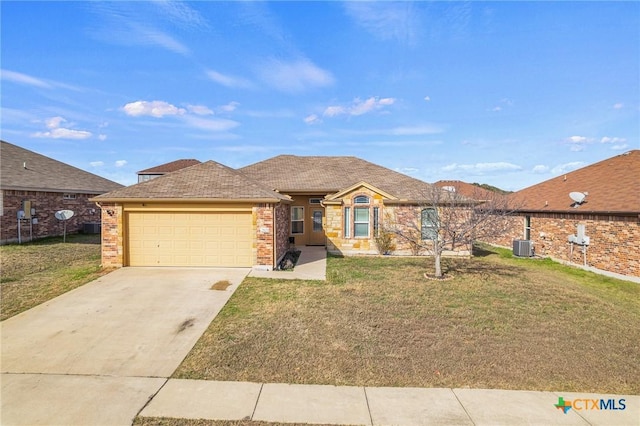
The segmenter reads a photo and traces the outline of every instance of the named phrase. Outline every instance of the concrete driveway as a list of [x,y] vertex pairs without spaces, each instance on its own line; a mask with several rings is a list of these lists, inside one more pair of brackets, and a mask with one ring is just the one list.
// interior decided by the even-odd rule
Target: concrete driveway
[[[130,424],[135,416],[162,386],[184,358],[247,274],[250,269],[123,268],[1,323],[2,398],[0,423],[4,425],[15,424]],[[223,291],[209,289],[219,280],[228,280],[232,285]]]

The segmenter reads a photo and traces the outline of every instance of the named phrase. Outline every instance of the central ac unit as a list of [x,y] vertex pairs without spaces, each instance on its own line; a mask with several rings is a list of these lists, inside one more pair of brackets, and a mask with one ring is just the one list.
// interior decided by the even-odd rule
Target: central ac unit
[[533,245],[532,241],[528,240],[513,240],[513,255],[519,257],[533,257]]

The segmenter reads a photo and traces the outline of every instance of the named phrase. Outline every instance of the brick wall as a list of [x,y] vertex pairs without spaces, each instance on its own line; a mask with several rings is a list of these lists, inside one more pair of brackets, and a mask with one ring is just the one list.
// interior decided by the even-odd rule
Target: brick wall
[[124,251],[123,220],[123,211],[122,206],[111,204],[102,204],[101,214],[102,218],[102,230],[101,234],[102,244],[102,266],[107,268],[116,267],[122,267],[124,263],[123,255]]
[[253,208],[257,232],[256,249],[256,265],[268,268],[269,269],[273,268],[275,260],[274,257],[275,253],[274,240],[274,209],[272,204],[259,204]]
[[[395,233],[394,240],[396,247],[394,254],[401,255],[433,255],[432,249],[433,243],[428,240],[422,240],[421,219],[422,210],[426,207],[419,205],[392,205],[386,207],[384,221],[386,227],[390,230]],[[451,243],[444,247],[442,254],[446,256],[463,255],[470,255],[470,245],[458,243],[453,248]],[[452,214],[450,220],[464,219],[465,215]],[[439,215],[442,221],[443,212],[439,211]],[[419,245],[414,243],[419,241]]]
[[[640,220],[636,217],[626,217],[567,214],[536,213],[530,215],[530,237],[534,244],[535,254],[583,265],[583,252],[580,246],[574,245],[571,256],[571,245],[568,241],[568,236],[577,233],[577,224],[585,224],[585,235],[590,236],[590,243],[586,251],[586,257],[587,265],[602,270],[629,276],[640,277]],[[524,239],[525,215],[513,217],[511,229],[504,235],[489,242],[511,248],[513,239]]]
[[[74,210],[74,216],[67,223],[67,233],[77,233],[82,231],[84,223],[100,223],[100,211],[96,204],[88,200],[99,194],[75,194],[76,199],[63,199],[63,193],[51,192],[3,190],[2,202],[1,231],[0,242],[4,243],[18,241],[18,233],[17,212],[22,209],[23,201],[31,201],[31,206],[36,212],[33,217],[37,219],[37,224],[33,224],[32,230],[34,239],[39,238],[62,235],[64,231],[64,224],[54,217],[55,212],[61,210]],[[24,219],[21,223],[21,231],[22,241],[29,241],[29,221]]]

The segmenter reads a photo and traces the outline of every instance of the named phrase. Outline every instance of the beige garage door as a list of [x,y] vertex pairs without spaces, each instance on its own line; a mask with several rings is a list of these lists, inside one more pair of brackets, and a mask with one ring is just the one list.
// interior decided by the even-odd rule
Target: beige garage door
[[224,267],[249,267],[253,265],[252,252],[252,217],[250,212],[175,213],[171,212],[129,212],[127,216],[128,230],[128,257],[130,266],[201,266]]

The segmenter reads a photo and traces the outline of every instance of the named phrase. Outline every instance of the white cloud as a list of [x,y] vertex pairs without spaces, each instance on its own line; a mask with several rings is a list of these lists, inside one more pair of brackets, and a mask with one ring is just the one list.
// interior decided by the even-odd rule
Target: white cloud
[[444,131],[440,126],[427,124],[423,125],[408,127],[397,127],[390,130],[389,134],[402,136],[417,135],[425,135],[442,133]]
[[221,112],[227,113],[235,111],[240,104],[239,102],[233,101],[225,105],[218,107],[216,111]]
[[583,136],[575,135],[567,138],[565,140],[566,143],[570,144],[570,151],[575,152],[580,152],[585,150],[587,144],[594,142],[594,138],[590,138]]
[[347,109],[341,106],[328,106],[323,113],[323,116],[332,117],[344,114],[347,114]]
[[148,6],[152,6],[155,2],[136,2],[134,6],[126,2],[91,2],[91,8],[104,20],[91,30],[91,35],[105,42],[131,46],[155,46],[186,56],[190,55],[190,49],[167,32],[150,23],[154,22],[164,26],[161,21],[169,21],[173,23],[183,23],[184,19],[175,18],[180,12],[168,13],[158,16],[157,10],[149,10]]
[[626,139],[625,138],[613,137],[608,137],[604,136],[600,141],[602,143],[625,143],[626,141]]
[[586,137],[582,136],[572,136],[568,138],[567,137],[567,142],[572,143],[585,143],[589,141],[590,140]]
[[522,170],[522,167],[511,163],[505,162],[493,162],[491,163],[461,164],[454,163],[443,167],[442,170],[445,171],[465,171],[473,173],[482,174],[486,172],[513,171]]
[[426,96],[425,95],[424,100],[428,102],[432,100],[431,99],[430,96]]
[[164,13],[166,18],[168,18],[173,23],[188,27],[206,27],[207,23],[200,13],[183,2],[181,1],[172,1],[161,0],[153,2],[153,4],[158,6]]
[[379,39],[386,40],[393,39],[411,44],[415,41],[417,32],[420,25],[418,20],[419,14],[414,10],[413,5],[409,2],[344,2],[343,4],[347,13],[356,23]]
[[336,105],[327,107],[323,112],[323,116],[329,117],[333,117],[341,115],[359,116],[370,112],[380,110],[387,106],[393,105],[397,101],[393,98],[385,98],[371,97],[363,101],[359,98],[355,98],[350,105],[346,106]]
[[209,108],[203,105],[187,105],[187,109],[192,113],[199,115],[211,115],[215,113]]
[[307,124],[318,124],[322,122],[322,120],[316,114],[312,114],[304,118],[304,122]]
[[624,105],[623,103],[617,103],[613,105],[613,108],[616,109],[621,109],[625,106]]
[[225,131],[236,127],[240,124],[235,121],[227,119],[215,118],[205,118],[193,116],[184,116],[183,119],[189,126],[203,130],[210,131]]
[[615,145],[610,148],[613,150],[624,150],[628,148],[628,144],[618,144],[620,145]]
[[98,137],[99,140],[104,141],[107,139],[107,135],[103,134],[100,134]]
[[91,132],[60,127],[62,124],[68,121],[59,115],[45,120],[45,126],[50,130],[43,132],[36,132],[31,135],[33,137],[40,138],[63,139],[73,139],[75,140],[91,138],[92,134]]
[[554,174],[562,174],[576,169],[580,167],[585,163],[578,161],[576,162],[571,162],[558,165],[551,169],[551,173]]
[[407,174],[407,175],[414,174],[420,171],[418,170],[420,169],[409,167],[405,167],[401,168],[397,168],[394,170],[400,173]]
[[335,80],[330,72],[320,68],[307,59],[302,59],[290,62],[287,62],[276,59],[270,59],[259,65],[257,71],[265,83],[276,89],[286,92],[301,92],[312,88],[325,87],[332,85]]
[[52,88],[53,86],[47,82],[43,80],[21,73],[3,69],[0,72],[0,79],[5,80],[12,82],[42,88]]
[[160,118],[166,115],[183,115],[186,111],[173,105],[163,101],[136,101],[127,104],[122,107],[122,110],[128,115],[136,117],[139,116],[151,116]]
[[538,174],[546,173],[549,169],[549,167],[544,165],[537,165],[533,167],[532,172]]
[[494,112],[498,112],[502,110],[502,107],[498,106],[495,107],[491,110]]
[[115,161],[115,166],[119,168],[124,166],[128,163],[127,162],[126,160],[119,160]]
[[100,167],[104,165],[104,162],[102,161],[94,161],[89,164],[93,167]]
[[209,79],[217,83],[226,87],[233,88],[249,88],[253,86],[250,81],[242,78],[224,74],[213,70],[209,70],[205,72]]

